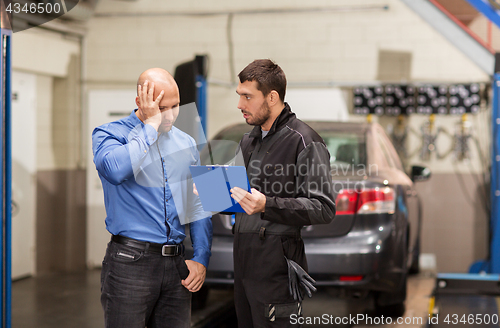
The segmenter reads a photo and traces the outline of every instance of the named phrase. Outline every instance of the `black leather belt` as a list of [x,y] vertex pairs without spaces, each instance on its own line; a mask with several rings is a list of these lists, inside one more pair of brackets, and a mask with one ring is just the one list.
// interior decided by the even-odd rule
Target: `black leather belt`
[[177,244],[173,245],[153,243],[141,241],[119,235],[113,235],[111,239],[112,241],[117,243],[135,248],[144,251],[148,251],[160,254],[163,256],[176,256],[180,255],[184,253],[184,244]]

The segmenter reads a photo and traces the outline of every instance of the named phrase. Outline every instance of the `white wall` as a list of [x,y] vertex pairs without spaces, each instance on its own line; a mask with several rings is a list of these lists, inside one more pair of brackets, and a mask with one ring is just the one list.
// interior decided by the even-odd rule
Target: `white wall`
[[[133,86],[139,73],[150,67],[163,67],[172,71],[176,64],[191,59],[195,54],[206,53],[210,55],[209,79],[231,82],[226,25],[228,16],[224,14],[209,16],[162,16],[161,13],[176,13],[240,11],[271,8],[359,8],[388,5],[390,10],[365,10],[334,12],[235,14],[232,23],[232,37],[234,45],[235,75],[255,58],[272,58],[283,68],[290,82],[323,81],[371,81],[376,80],[379,50],[405,51],[412,54],[412,79],[424,81],[487,81],[487,75],[483,72],[401,2],[397,0],[351,0],[292,2],[283,0],[248,2],[236,1],[198,2],[157,1],[147,0],[130,2],[99,1],[97,11],[98,15],[113,13],[142,13],[157,14],[140,17],[123,16],[109,17],[95,17],[89,23],[88,46],[88,68],[89,88],[123,85]],[[232,87],[209,85],[209,114],[208,131],[209,137],[226,125],[242,121],[240,114],[236,108],[237,98]]]
[[[110,239],[110,235],[105,228],[105,222],[106,214],[104,204],[104,196],[101,182],[99,178],[93,162],[92,146],[88,147],[87,162],[87,189],[87,257],[86,261],[89,268],[100,266],[106,249],[106,246]],[[94,128],[105,123],[119,119],[129,115],[132,109],[128,110],[125,108],[133,108],[136,94],[134,89],[128,90],[94,90],[89,92],[89,98],[88,105],[93,110],[89,112],[87,134],[90,138]],[[110,115],[110,113],[123,113],[123,116]]]
[[12,102],[12,197],[15,204],[12,221],[12,275],[14,279],[35,274],[35,235],[36,195],[36,151],[36,122],[37,114],[36,107],[37,96],[36,92],[37,84],[36,75],[14,71],[12,75],[12,90],[14,97]]
[[39,75],[37,77],[37,95],[38,93],[37,102],[38,111],[37,120],[37,126],[36,130],[37,134],[37,149],[40,154],[37,158],[37,169],[44,170],[55,168],[54,150],[52,148],[52,119],[53,97],[52,95],[53,91],[53,76]]
[[[78,153],[80,145],[78,132],[80,115],[79,78],[66,80],[67,76],[75,77],[75,69],[79,71],[79,62],[75,64],[80,53],[80,40],[38,27],[13,34],[12,40],[13,92],[17,92],[19,99],[12,102],[13,146],[13,192],[14,200],[19,203],[19,211],[13,219],[12,236],[13,278],[36,274],[36,265],[40,250],[36,244],[40,237],[37,233],[37,222],[44,230],[50,230],[49,224],[38,221],[37,212],[38,184],[41,170],[44,172],[77,168],[77,159],[71,154]],[[67,205],[64,197],[55,200],[55,196],[49,195],[44,199],[49,199],[63,208]],[[63,221],[72,219],[64,217]]]
[[300,118],[303,120],[330,121],[346,121],[349,119],[349,115],[347,102],[349,98],[340,88],[325,88],[321,89],[313,88],[287,88],[285,100],[291,104],[292,111]]
[[[61,163],[56,160],[58,154],[66,154],[79,146],[75,141],[58,148],[53,141],[57,137],[54,132],[69,135],[73,133],[77,127],[67,122],[72,112],[79,113],[80,107],[78,103],[71,106],[64,104],[63,115],[53,115],[54,107],[59,105],[54,102],[54,78],[66,78],[70,73],[70,64],[72,57],[80,54],[80,47],[79,40],[63,36],[59,33],[49,31],[38,28],[32,28],[13,35],[12,50],[12,67],[17,71],[35,74],[38,80],[36,86],[38,95],[36,104],[38,114],[37,118],[36,137],[38,154],[37,159],[37,170],[47,170],[65,168],[75,168],[77,164],[75,159]],[[64,99],[71,96],[79,101],[79,97],[74,95],[78,90],[79,86],[72,86],[71,90],[67,90],[64,95],[59,94],[55,96],[56,100]],[[64,143],[65,139],[59,141]]]
[[79,41],[63,36],[59,33],[53,32],[38,28],[32,28],[24,31],[15,33],[13,37],[12,56],[12,65],[14,69],[22,70],[44,75],[63,77],[67,76],[67,70],[71,54],[75,54],[79,53]]

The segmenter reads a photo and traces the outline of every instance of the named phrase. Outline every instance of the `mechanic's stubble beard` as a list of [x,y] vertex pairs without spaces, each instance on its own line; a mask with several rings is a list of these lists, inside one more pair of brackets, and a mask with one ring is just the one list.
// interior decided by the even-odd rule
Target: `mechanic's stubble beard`
[[264,102],[257,113],[251,116],[246,119],[246,123],[253,126],[261,126],[267,122],[270,119],[271,115],[271,110],[266,101],[264,101]]

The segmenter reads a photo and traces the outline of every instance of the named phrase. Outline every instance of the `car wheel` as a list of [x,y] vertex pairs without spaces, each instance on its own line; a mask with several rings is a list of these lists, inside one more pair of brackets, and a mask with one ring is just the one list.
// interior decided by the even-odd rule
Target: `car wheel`
[[404,315],[405,311],[405,304],[403,303],[399,303],[391,305],[381,306],[376,307],[376,310],[377,316],[392,317],[392,318],[401,317]]
[[416,243],[415,248],[412,254],[412,261],[411,266],[409,269],[409,273],[412,274],[418,274],[420,271],[419,263],[420,247],[420,238],[419,238]]
[[380,316],[382,315],[386,317],[400,317],[404,315],[405,309],[405,305],[407,286],[407,275],[405,274],[402,282],[399,288],[396,292],[381,292],[376,295],[375,302],[375,310],[377,315]]
[[203,285],[201,289],[199,291],[192,294],[192,300],[191,307],[193,311],[203,309],[206,305],[209,293],[209,287],[205,285]]

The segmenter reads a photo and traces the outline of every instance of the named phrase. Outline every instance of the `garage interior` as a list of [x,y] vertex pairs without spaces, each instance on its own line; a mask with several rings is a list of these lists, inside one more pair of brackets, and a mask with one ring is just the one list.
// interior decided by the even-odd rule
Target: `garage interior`
[[[163,67],[173,74],[178,66],[201,57],[206,58],[206,95],[202,123],[207,140],[229,125],[243,122],[237,103],[238,72],[256,58],[270,58],[280,65],[288,76],[287,101],[300,120],[356,122],[374,122],[380,124],[391,139],[407,172],[414,164],[429,168],[433,176],[427,181],[415,184],[423,208],[419,259],[420,273],[409,279],[405,317],[423,317],[422,323],[403,323],[401,327],[425,327],[437,312],[451,307],[448,313],[469,314],[470,306],[445,303],[448,286],[477,295],[497,293],[488,283],[500,278],[474,280],[479,273],[498,274],[495,224],[500,218],[496,208],[499,154],[493,122],[500,119],[495,103],[496,73],[500,72],[500,27],[500,4],[494,0],[382,0],[241,1],[65,0],[66,14],[44,20],[28,15],[14,15],[11,37],[11,96],[12,212],[2,219],[11,218],[11,258],[12,310],[6,297],[2,310],[2,327],[100,327],[104,325],[99,299],[100,267],[110,235],[104,226],[105,212],[102,188],[92,159],[91,134],[95,126],[127,116],[134,109],[137,75],[151,67]],[[361,313],[372,305],[363,300],[348,299],[324,289],[305,303],[305,313],[319,311],[314,300],[329,307],[320,311],[340,316]],[[193,313],[193,327],[226,327],[206,319],[231,303],[231,290],[210,290],[211,307]],[[484,301],[486,310],[495,297],[485,297]],[[402,94],[388,100],[388,95],[398,92]]]

